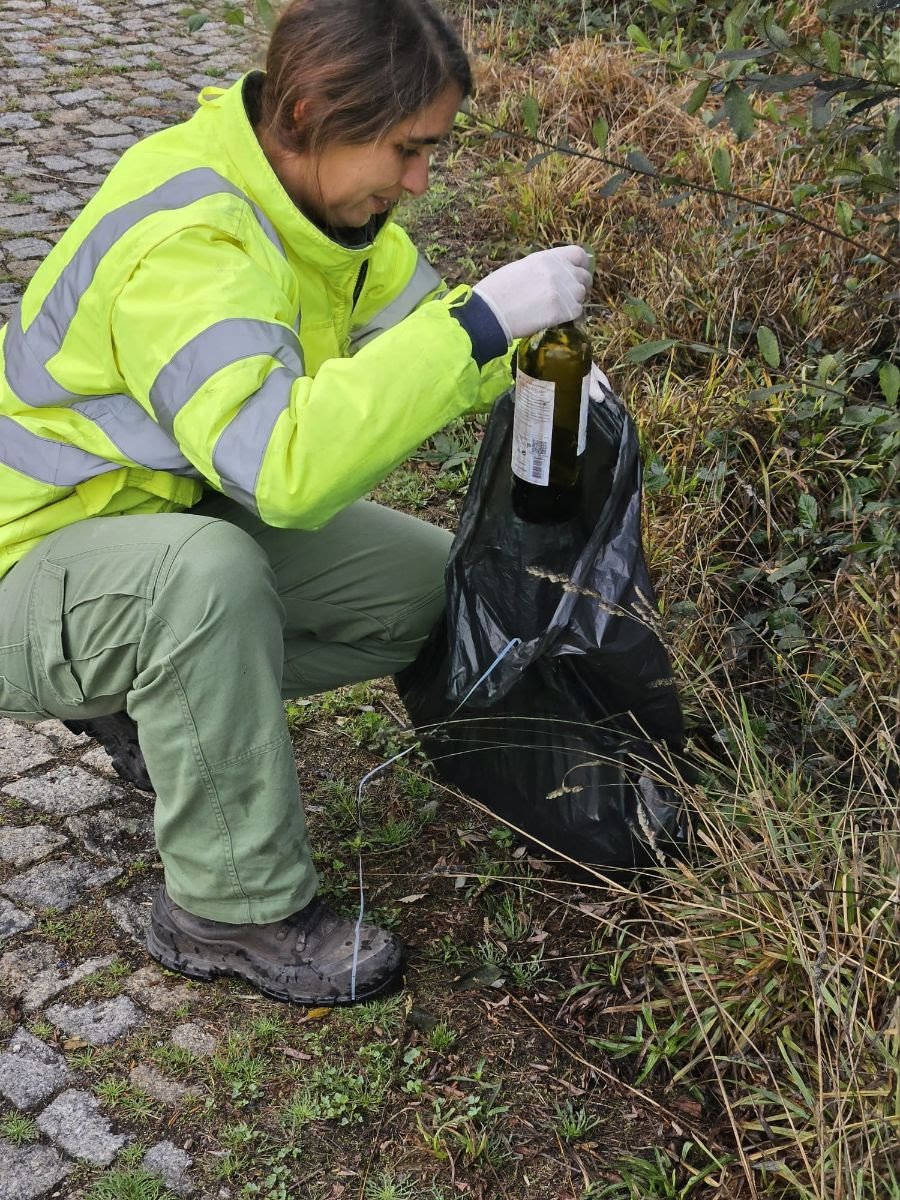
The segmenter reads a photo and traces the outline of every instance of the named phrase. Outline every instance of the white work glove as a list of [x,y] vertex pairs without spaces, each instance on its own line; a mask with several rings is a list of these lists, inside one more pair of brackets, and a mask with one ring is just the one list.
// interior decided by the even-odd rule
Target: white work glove
[[564,322],[579,319],[591,286],[592,277],[588,255],[581,246],[572,245],[533,253],[493,272],[474,286],[473,292],[489,305],[510,342]]
[[594,364],[592,364],[591,371],[591,378],[589,390],[590,400],[597,402],[602,402],[614,398],[615,395],[605,374]]

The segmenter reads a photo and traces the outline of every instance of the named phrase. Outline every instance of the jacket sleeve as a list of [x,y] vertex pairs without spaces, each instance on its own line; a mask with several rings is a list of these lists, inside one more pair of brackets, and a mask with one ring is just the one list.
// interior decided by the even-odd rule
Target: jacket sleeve
[[[357,311],[358,318],[351,331],[350,350],[351,356],[425,304],[448,295],[448,289],[438,273],[399,226],[393,224],[388,231],[394,243],[390,268],[384,281],[373,277],[379,274],[377,266],[370,270],[367,283],[375,286],[364,288]],[[512,383],[511,364],[512,348],[504,347],[498,355],[482,365],[477,408],[488,408]],[[374,294],[374,302],[370,302],[370,294]],[[467,319],[464,313],[462,317],[464,325]]]
[[481,405],[482,367],[502,355],[506,339],[486,305],[465,288],[426,302],[349,357],[326,360],[312,378],[305,373],[302,345],[294,329],[296,310],[284,285],[238,241],[213,228],[197,226],[179,231],[147,253],[120,292],[112,312],[112,336],[120,373],[130,394],[158,421],[205,479],[273,525],[314,529],[370,490],[425,439],[453,419]]

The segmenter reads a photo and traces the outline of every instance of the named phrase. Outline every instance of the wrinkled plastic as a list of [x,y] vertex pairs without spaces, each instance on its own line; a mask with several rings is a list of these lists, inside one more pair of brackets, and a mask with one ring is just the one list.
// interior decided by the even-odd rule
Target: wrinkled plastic
[[657,633],[658,615],[641,542],[641,467],[636,429],[614,396],[590,405],[579,514],[565,524],[541,525],[523,522],[512,513],[510,497],[510,465],[513,401],[509,392],[496,403],[477,461],[447,565],[447,613],[414,664],[397,677],[399,692],[439,776],[478,800],[530,836],[578,862],[609,867],[635,867],[660,860],[663,850],[679,846],[687,834],[687,816],[677,792],[677,757],[683,742],[682,715],[668,657]]

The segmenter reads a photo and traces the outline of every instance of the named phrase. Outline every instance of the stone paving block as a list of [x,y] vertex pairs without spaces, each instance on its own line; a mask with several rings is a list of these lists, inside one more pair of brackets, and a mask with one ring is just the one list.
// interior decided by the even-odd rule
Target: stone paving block
[[68,970],[68,962],[59,959],[59,954],[51,943],[30,941],[24,946],[0,957],[0,980],[4,994],[20,1002],[25,1012],[34,1012],[56,995],[117,960],[115,955],[90,958],[77,965],[73,970]]
[[73,1168],[73,1164],[65,1160],[56,1149],[48,1146],[31,1144],[17,1145],[0,1140],[0,1200],[38,1200],[49,1193]]
[[178,92],[184,90],[185,86],[183,81],[175,80],[171,76],[156,74],[154,77],[146,79],[140,81],[140,88],[149,93],[156,93],[170,91]]
[[0,791],[57,816],[70,815],[101,804],[122,801],[125,797],[124,791],[78,766],[56,768],[37,778],[21,779],[4,786]]
[[54,225],[54,218],[46,212],[36,212],[32,210],[24,215],[0,219],[0,231],[4,234],[13,234],[17,235],[29,233],[41,233],[46,231]]
[[33,768],[51,762],[54,756],[52,744],[44,737],[33,732],[26,726],[0,717],[0,778],[18,775]]
[[[86,734],[80,733],[75,733],[66,727],[63,722],[55,719],[50,719],[33,725],[33,730],[50,739],[56,749],[70,749],[88,745],[90,740]],[[78,203],[77,198],[66,192],[55,192],[48,195],[54,199],[61,196],[73,203]],[[47,196],[35,198],[36,203],[46,206]]]
[[41,264],[42,259],[30,259],[20,261],[16,260],[8,261],[6,265],[7,271],[16,277],[28,282]]
[[18,909],[0,896],[0,942],[16,934],[32,928],[34,922],[34,918]]
[[133,858],[135,851],[131,845],[123,845],[123,835],[139,840],[138,853],[155,852],[152,816],[148,811],[142,811],[139,805],[132,805],[121,812],[111,809],[102,809],[75,815],[66,822],[66,827],[84,846],[90,853],[112,862],[125,862]]
[[145,1092],[152,1098],[168,1106],[177,1106],[187,1099],[201,1097],[204,1093],[201,1087],[194,1085],[186,1085],[170,1078],[149,1064],[138,1064],[129,1071],[129,1080],[133,1086]]
[[48,1019],[59,1028],[71,1036],[81,1037],[92,1045],[106,1045],[118,1040],[146,1022],[145,1014],[127,997],[119,996],[109,1000],[89,1003],[78,1007],[62,1004],[49,1008],[46,1013]]
[[82,165],[79,160],[66,155],[49,155],[40,158],[38,161],[49,170],[53,171],[66,172],[74,170],[79,170]]
[[26,866],[43,858],[69,841],[64,835],[42,825],[33,825],[24,827],[0,826],[0,862],[7,862],[19,867]]
[[7,113],[0,113],[0,129],[21,130],[30,129],[39,127],[39,122],[26,113],[14,111]]
[[118,161],[119,155],[108,150],[96,149],[80,152],[78,156],[82,162],[92,166],[105,167],[114,165]]
[[114,151],[123,150],[133,145],[137,141],[137,137],[132,131],[128,130],[125,134],[105,137],[91,136],[87,139],[90,145],[100,150]]
[[139,133],[142,137],[159,130],[164,127],[164,123],[161,119],[154,117],[129,116],[124,119],[127,124]]
[[127,134],[131,132],[128,126],[108,118],[102,118],[92,122],[85,127],[85,131],[87,135],[95,137],[106,137]]
[[0,243],[0,247],[6,252],[10,259],[43,258],[52,248],[52,243],[45,240],[31,237],[20,237]]
[[68,856],[61,859],[37,865],[5,882],[0,888],[0,892],[13,900],[37,909],[52,908],[63,913],[77,903],[87,888],[103,885],[121,874],[121,868],[113,867],[97,869],[94,865],[74,856]]
[[192,1189],[192,1182],[188,1174],[193,1161],[187,1152],[177,1147],[170,1141],[162,1141],[148,1150],[142,1161],[142,1165],[145,1170],[160,1175],[168,1187],[178,1195],[189,1195]]
[[137,971],[125,981],[125,988],[135,1001],[154,1012],[171,1012],[182,1006],[190,1004],[196,997],[196,992],[185,983],[179,983],[165,976],[160,968],[154,964],[150,964]]
[[18,1108],[27,1110],[38,1104],[65,1085],[70,1080],[70,1072],[63,1056],[21,1027],[13,1035],[4,1053],[0,1053],[0,1094]]
[[57,103],[69,107],[76,105],[81,105],[91,100],[98,100],[103,98],[103,93],[91,88],[84,88],[73,91],[55,93],[54,98]]
[[128,936],[139,945],[143,947],[145,943],[145,937],[150,920],[150,903],[127,897],[109,897],[104,900],[104,906],[110,913],[118,927]]
[[99,1101],[87,1091],[69,1089],[58,1096],[38,1117],[36,1123],[41,1131],[72,1157],[102,1165],[111,1163],[120,1149],[132,1140],[129,1134],[113,1134],[110,1120],[99,1112]]
[[73,210],[79,211],[85,201],[69,192],[49,192],[44,196],[35,198],[35,202],[47,210],[55,214],[63,213],[67,215]]
[[171,1037],[172,1044],[179,1048],[184,1049],[199,1057],[211,1057],[215,1055],[221,1040],[200,1024],[190,1022],[177,1026],[172,1030]]
[[82,756],[80,761],[94,769],[112,778],[119,778],[110,756],[101,745],[95,745],[90,751]]

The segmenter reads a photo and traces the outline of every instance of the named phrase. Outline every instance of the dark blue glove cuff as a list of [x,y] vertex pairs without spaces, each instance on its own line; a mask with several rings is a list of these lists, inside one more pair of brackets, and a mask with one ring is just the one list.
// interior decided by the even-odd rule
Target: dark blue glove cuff
[[462,326],[469,336],[472,344],[472,355],[480,369],[494,359],[506,354],[509,349],[509,343],[502,327],[487,302],[473,292],[470,297],[461,305],[451,308],[450,313]]

